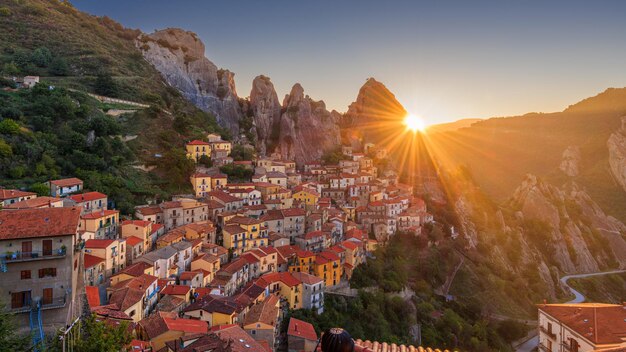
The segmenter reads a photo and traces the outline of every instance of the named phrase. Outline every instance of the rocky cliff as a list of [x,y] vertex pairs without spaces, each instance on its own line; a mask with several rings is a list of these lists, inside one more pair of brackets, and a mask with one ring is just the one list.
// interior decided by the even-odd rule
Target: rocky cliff
[[168,84],[180,91],[185,98],[203,110],[213,113],[216,117],[220,125],[228,129],[235,138],[239,135],[239,121],[243,115],[235,87],[234,74],[227,70],[218,69],[216,65],[205,57],[205,46],[194,33],[174,28],[169,28],[140,36],[136,42],[145,59],[155,67],[162,75]]
[[622,117],[622,124],[620,129],[612,134],[609,138],[607,144],[609,152],[609,161],[611,172],[615,179],[626,192],[626,117]]
[[350,106],[345,116],[346,131],[343,136],[345,143],[349,142],[354,144],[358,144],[364,141],[378,143],[394,137],[391,137],[404,129],[402,122],[407,113],[403,106],[398,102],[393,93],[390,92],[385,85],[370,77],[360,89],[356,99]]
[[259,75],[253,81],[249,104],[251,112],[253,116],[257,139],[256,147],[261,155],[268,154],[268,147],[272,148],[276,142],[279,134],[281,111],[281,104],[274,87],[269,77]]
[[342,115],[335,111],[329,112],[323,101],[316,101],[304,94],[304,90],[300,84],[295,84],[292,88],[290,93],[285,96],[282,106],[283,113],[280,118],[279,149],[282,156],[294,160],[299,164],[320,158],[324,152],[340,144],[340,132],[338,124]]

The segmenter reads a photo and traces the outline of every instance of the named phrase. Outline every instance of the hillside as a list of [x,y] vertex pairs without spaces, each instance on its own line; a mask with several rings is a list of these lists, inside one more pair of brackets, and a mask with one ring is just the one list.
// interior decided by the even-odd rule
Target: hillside
[[[0,185],[27,189],[55,177],[76,176],[85,178],[86,188],[108,193],[123,212],[129,212],[134,204],[175,192],[188,191],[187,176],[194,169],[182,151],[184,141],[205,136],[207,132],[222,131],[211,114],[199,110],[163,81],[159,72],[144,60],[134,41],[140,31],[127,29],[108,18],[100,18],[80,12],[67,3],[58,1],[1,1],[2,17],[0,24],[0,68],[4,77],[40,75],[42,83],[38,89],[2,92],[0,96],[0,146],[4,152],[0,155]],[[150,108],[115,116],[106,115],[105,111],[116,106],[106,105],[86,96],[85,91],[150,104]],[[153,173],[144,172],[145,168],[154,168]],[[3,78],[2,85],[13,86]]]
[[[586,189],[594,200],[611,215],[626,221],[626,198],[610,171],[607,142],[612,133],[617,132],[621,126],[620,118],[626,111],[626,88],[608,90],[594,97],[586,99],[561,112],[545,114],[533,113],[522,116],[503,118],[494,118],[475,123],[467,128],[433,135],[429,138],[432,150],[445,167],[467,166],[477,182],[488,195],[499,201],[507,199],[528,173],[536,175],[555,185],[561,185],[572,180]],[[570,161],[576,164],[576,172],[561,171],[560,167],[566,167]]]

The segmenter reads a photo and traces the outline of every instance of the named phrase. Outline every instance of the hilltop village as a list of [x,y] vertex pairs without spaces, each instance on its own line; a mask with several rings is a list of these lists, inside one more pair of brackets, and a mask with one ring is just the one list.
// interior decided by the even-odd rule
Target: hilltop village
[[[394,171],[379,172],[373,160],[387,158],[386,151],[370,143],[360,152],[344,145],[339,163],[310,162],[299,167],[278,155],[246,161],[234,161],[230,155],[234,145],[215,134],[208,134],[205,139],[185,143],[187,157],[197,162],[197,169],[189,179],[195,194],[177,195],[168,200],[137,206],[133,215],[121,215],[107,195],[84,187],[81,179],[69,178],[48,181],[49,196],[13,189],[0,189],[0,248],[4,295],[10,296],[9,309],[16,314],[21,326],[30,328],[36,343],[44,339],[44,334],[62,327],[66,329],[80,316],[90,312],[100,320],[115,325],[127,321],[133,332],[137,348],[159,351],[181,343],[183,347],[204,344],[237,344],[254,351],[279,349],[312,351],[318,337],[310,324],[293,318],[288,324],[287,335],[281,333],[282,320],[289,310],[309,309],[321,314],[324,309],[325,292],[347,286],[353,272],[379,246],[383,246],[397,231],[419,235],[424,224],[433,220],[423,199],[414,196],[413,187],[399,182]],[[250,171],[251,179],[234,181],[216,167],[230,164]],[[207,159],[211,161],[212,168],[202,164]]]

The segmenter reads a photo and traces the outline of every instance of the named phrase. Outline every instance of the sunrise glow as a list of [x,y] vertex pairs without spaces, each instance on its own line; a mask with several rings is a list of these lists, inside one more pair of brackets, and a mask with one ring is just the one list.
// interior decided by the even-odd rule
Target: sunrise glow
[[404,124],[407,128],[408,129],[414,132],[425,132],[427,128],[426,124],[423,119],[417,116],[412,114],[408,114],[405,118],[404,120]]

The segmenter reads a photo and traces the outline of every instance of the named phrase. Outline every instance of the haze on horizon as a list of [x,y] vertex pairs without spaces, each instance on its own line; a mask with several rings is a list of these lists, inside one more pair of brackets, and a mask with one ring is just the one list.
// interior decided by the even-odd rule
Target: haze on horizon
[[623,39],[626,32],[626,2],[617,1],[503,2],[492,1],[470,2],[457,1],[439,2],[411,1],[333,1],[295,2],[286,0],[209,2],[200,0],[170,1],[161,0],[109,1],[74,0],[73,4],[80,9],[99,16],[107,15],[127,26],[148,32],[169,27],[177,27],[196,32],[205,44],[207,57],[218,66],[235,72],[238,95],[248,96],[253,77],[263,73],[271,78],[281,99],[297,81],[313,99],[324,100],[328,108],[344,112],[354,99],[366,78],[373,77],[385,84],[408,110],[432,124],[472,117],[510,116],[531,112],[557,112],[571,104],[609,88],[626,86],[626,43]]

